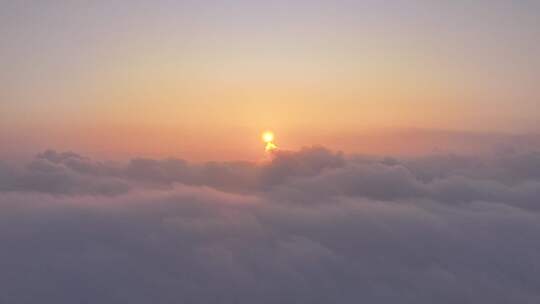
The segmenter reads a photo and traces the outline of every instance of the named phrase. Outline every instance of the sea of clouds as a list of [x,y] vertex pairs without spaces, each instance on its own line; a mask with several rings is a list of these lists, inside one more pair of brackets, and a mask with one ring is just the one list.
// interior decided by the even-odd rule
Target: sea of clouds
[[540,153],[506,150],[486,155],[467,156],[439,154],[410,158],[373,157],[348,155],[319,147],[312,147],[296,151],[277,151],[268,161],[191,163],[178,159],[135,159],[125,162],[102,162],[69,152],[45,151],[23,166],[0,161],[0,303],[103,303],[426,303],[540,303]]

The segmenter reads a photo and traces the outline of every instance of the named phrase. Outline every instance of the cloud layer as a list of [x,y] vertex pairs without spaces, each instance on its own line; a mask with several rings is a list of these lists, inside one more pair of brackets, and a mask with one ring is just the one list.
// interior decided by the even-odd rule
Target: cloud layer
[[134,159],[125,163],[99,162],[71,152],[45,151],[23,168],[0,163],[0,266],[0,303],[360,303],[538,303],[540,299],[540,240],[540,153],[504,151],[488,156],[435,155],[411,159],[350,156],[317,147],[276,152],[272,160],[260,163],[238,162],[214,162],[194,164],[178,159]]

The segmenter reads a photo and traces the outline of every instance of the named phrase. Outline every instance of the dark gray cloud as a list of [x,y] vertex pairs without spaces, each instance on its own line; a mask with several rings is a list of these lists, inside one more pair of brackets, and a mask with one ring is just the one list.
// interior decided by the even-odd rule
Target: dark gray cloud
[[506,151],[488,156],[435,155],[412,159],[350,156],[316,147],[277,153],[272,161],[261,163],[237,162],[215,162],[195,164],[176,159],[157,160],[137,159],[124,163],[100,162],[72,153],[44,152],[23,168],[0,163],[0,284],[0,303],[398,303],[538,303],[540,299],[540,240],[540,214],[538,210],[540,187],[539,157],[537,153]]

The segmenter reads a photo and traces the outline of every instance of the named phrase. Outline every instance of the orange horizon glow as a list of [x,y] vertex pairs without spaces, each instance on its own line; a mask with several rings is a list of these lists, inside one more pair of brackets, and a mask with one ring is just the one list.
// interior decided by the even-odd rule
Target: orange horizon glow
[[[124,160],[128,158],[146,157],[155,158],[180,158],[195,162],[240,160],[255,161],[263,159],[266,152],[261,147],[261,135],[260,128],[222,126],[218,128],[183,127],[159,125],[155,126],[115,125],[87,126],[78,125],[53,128],[38,126],[31,128],[20,128],[18,133],[9,132],[9,129],[0,128],[0,156],[7,158],[31,158],[37,153],[50,149],[61,151],[73,151],[96,159],[113,160]],[[307,146],[323,146],[333,150],[340,150],[350,154],[393,155],[406,155],[411,156],[427,154],[434,152],[467,154],[492,151],[508,135],[497,133],[482,133],[406,128],[386,129],[345,129],[338,131],[330,131],[319,128],[284,128],[280,126],[274,129],[275,134],[279,134],[279,143],[283,150],[297,150]],[[533,145],[535,140],[523,138],[524,144]]]

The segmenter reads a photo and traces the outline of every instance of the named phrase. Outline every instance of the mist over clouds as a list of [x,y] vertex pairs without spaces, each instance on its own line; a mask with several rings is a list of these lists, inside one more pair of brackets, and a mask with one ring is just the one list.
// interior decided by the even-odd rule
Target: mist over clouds
[[23,167],[0,161],[0,267],[0,303],[371,303],[538,303],[540,299],[540,240],[540,152],[503,149],[495,153],[472,156],[437,154],[412,158],[348,155],[318,146],[294,151],[276,151],[272,159],[261,162],[219,162],[193,163],[178,159],[134,159],[121,162],[96,161],[72,152],[44,151]]

